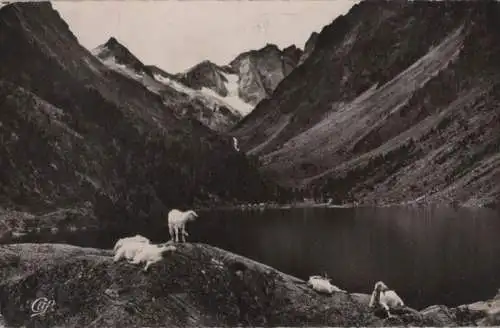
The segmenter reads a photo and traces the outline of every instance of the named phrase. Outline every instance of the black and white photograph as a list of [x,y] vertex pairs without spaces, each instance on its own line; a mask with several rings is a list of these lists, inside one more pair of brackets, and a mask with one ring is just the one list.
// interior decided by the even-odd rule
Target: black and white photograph
[[0,328],[209,327],[445,327],[500,326],[500,1],[394,0],[16,0],[0,2]]

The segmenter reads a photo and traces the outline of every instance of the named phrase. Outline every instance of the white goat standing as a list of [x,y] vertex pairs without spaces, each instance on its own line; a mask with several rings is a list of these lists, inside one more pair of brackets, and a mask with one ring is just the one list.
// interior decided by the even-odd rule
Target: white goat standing
[[331,284],[330,279],[324,277],[318,276],[311,276],[306,284],[316,291],[320,293],[332,294],[334,292],[342,292],[346,293],[346,291],[339,288],[338,287]]
[[114,247],[114,251],[116,252],[118,248],[119,248],[125,243],[131,242],[148,243],[149,245],[150,241],[148,238],[147,238],[140,235],[136,235],[132,237],[127,237],[119,239],[116,243]]
[[165,245],[165,244],[161,246],[148,244],[144,244],[141,248],[135,255],[133,259],[130,263],[134,264],[138,264],[142,262],[146,262],[146,266],[144,267],[143,271],[147,271],[150,265],[159,262],[162,258],[162,253],[169,251],[175,251],[177,247],[170,245]]
[[403,307],[404,303],[401,298],[397,295],[395,291],[389,289],[382,281],[378,281],[375,285],[371,297],[369,305],[370,308],[377,306],[381,306],[387,313],[388,317],[392,317],[390,310],[392,308],[396,308]]
[[[187,221],[193,221],[199,216],[192,210],[184,212],[176,209],[172,209],[168,214],[168,220],[169,232],[171,239],[175,241],[175,242],[179,242],[178,234],[180,229],[181,233],[181,238],[184,243],[185,241],[185,237],[190,235],[186,231],[185,226]],[[173,238],[175,234],[175,239]]]

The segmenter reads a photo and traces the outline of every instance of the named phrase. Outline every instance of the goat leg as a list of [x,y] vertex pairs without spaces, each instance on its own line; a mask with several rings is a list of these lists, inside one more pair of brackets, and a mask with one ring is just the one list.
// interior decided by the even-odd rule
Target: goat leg
[[392,318],[394,317],[390,312],[389,306],[388,305],[383,303],[384,304],[381,304],[387,313],[388,317],[388,318]]
[[129,262],[129,263],[134,264],[138,264],[141,262],[138,260],[134,259],[130,261]]
[[178,233],[178,229],[176,227],[175,230],[175,242],[178,243],[179,241]]
[[184,227],[181,227],[181,238],[183,242],[186,242],[186,236],[187,234]]

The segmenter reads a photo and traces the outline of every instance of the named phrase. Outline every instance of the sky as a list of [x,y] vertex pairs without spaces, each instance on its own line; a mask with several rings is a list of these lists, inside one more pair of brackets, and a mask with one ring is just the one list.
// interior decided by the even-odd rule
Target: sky
[[156,65],[170,73],[182,72],[204,60],[209,60],[220,65],[226,65],[239,54],[252,49],[260,49],[268,43],[274,43],[282,49],[293,44],[303,49],[305,43],[313,31],[319,32],[326,25],[332,22],[338,15],[344,14],[358,1],[352,0],[310,0],[292,1],[288,0],[260,1],[215,1],[211,0],[187,1],[145,1],[134,0],[126,1],[53,1],[53,7],[59,12],[81,44],[87,48],[92,49],[105,42],[113,35],[146,65]]

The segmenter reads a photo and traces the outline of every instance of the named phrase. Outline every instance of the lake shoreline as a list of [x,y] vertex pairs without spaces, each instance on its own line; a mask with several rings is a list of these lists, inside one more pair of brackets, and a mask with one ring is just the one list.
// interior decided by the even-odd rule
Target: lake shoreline
[[357,208],[443,208],[488,210],[494,212],[500,213],[500,208],[468,205],[468,206],[457,204],[452,202],[432,203],[426,203],[413,201],[396,203],[380,204],[351,203],[341,204],[335,204],[326,202],[318,203],[305,201],[307,202],[301,202],[285,204],[267,203],[232,204],[226,205],[215,204],[212,206],[204,206],[192,207],[196,210],[201,211],[228,210],[254,210],[275,209],[314,208],[344,208],[348,209]]

